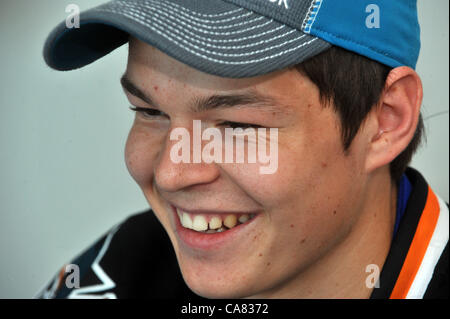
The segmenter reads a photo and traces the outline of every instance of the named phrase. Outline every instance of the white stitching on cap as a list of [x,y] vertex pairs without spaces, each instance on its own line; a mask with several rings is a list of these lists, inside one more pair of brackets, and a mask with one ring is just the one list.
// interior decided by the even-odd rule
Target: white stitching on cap
[[[231,54],[223,53],[212,51],[207,50],[189,42],[184,39],[177,36],[173,35],[174,38],[185,43],[190,46],[200,51],[202,51],[208,54],[220,56],[225,57],[239,57],[253,55],[265,52],[275,48],[278,48],[290,43],[300,40],[306,35],[303,34],[302,36],[286,41],[276,45],[259,50],[248,52],[236,54]],[[132,17],[137,18],[140,20],[143,18],[134,13],[130,13]],[[142,20],[145,25],[149,27],[153,27],[144,20]],[[157,26],[160,28],[161,32],[165,31],[162,26]],[[185,37],[189,40],[192,40],[188,37]],[[121,12],[116,12],[119,13]]]
[[[252,20],[245,21],[238,23],[230,25],[220,26],[215,26],[203,25],[190,20],[180,16],[177,18],[184,20],[193,25],[207,29],[219,30],[224,29],[228,29],[241,26],[262,20],[265,16],[260,16]],[[154,10],[167,17],[167,18],[171,18],[171,15],[164,11],[153,6],[149,6],[144,4],[134,6],[140,9],[144,7],[145,8],[149,9]],[[129,3],[122,5],[125,7],[132,7],[134,3]]]
[[[241,65],[261,62],[270,59],[277,57],[296,50],[317,40],[317,38],[314,38],[307,42],[301,44],[295,47],[279,52],[276,54],[258,59],[243,61],[226,61],[208,57],[204,55],[194,51],[181,44],[168,35],[160,31],[153,26],[148,24],[138,18],[137,22],[151,29],[163,37],[167,39],[171,42],[190,53],[203,58],[209,61],[215,62],[223,64],[234,65]],[[121,14],[135,20],[136,17],[125,12],[125,13],[116,12],[112,10],[104,9],[98,9],[99,11],[103,11]]]
[[[169,29],[176,33],[177,33],[183,37],[185,37],[192,41],[202,44],[202,45],[218,49],[239,49],[257,46],[264,43],[269,43],[281,38],[285,37],[297,31],[297,30],[293,29],[288,32],[272,37],[268,40],[264,40],[250,44],[246,45],[236,46],[218,46],[211,44],[205,42],[200,40],[194,39],[188,37],[184,34],[183,29],[177,29],[166,24],[165,23],[164,27]],[[132,12],[144,20],[146,18],[138,13],[141,11],[134,11],[138,9],[131,9],[131,13]],[[154,17],[152,18],[162,25],[166,22]]]
[[[190,25],[183,21],[175,19],[176,21],[186,27],[202,33],[217,35],[229,35],[241,33],[258,28],[260,28],[268,24],[274,20],[270,20],[263,24],[258,25],[245,29],[245,28],[237,31],[225,32],[219,33],[221,32],[215,32],[204,30],[197,28],[194,26]],[[154,10],[152,11],[157,11],[166,17],[170,19],[174,19],[175,18],[171,16],[164,12],[162,12],[155,8],[151,7],[146,7]],[[165,19],[158,14],[158,13],[153,12],[150,14],[160,17],[161,19]],[[135,9],[139,9],[143,8],[141,7],[134,7]],[[257,19],[260,20],[264,18],[263,16],[262,16]],[[128,8],[132,8],[131,4]],[[140,13],[142,12],[139,10],[139,14]],[[209,28],[213,28],[215,27],[211,27]],[[119,10],[121,9],[116,9]],[[256,20],[252,21],[253,22]],[[250,22],[245,22],[248,23]],[[202,26],[204,25],[199,25]]]
[[[235,9],[223,13],[217,14],[205,14],[193,11],[187,8],[181,6],[175,3],[171,2],[171,4],[177,7],[182,10],[184,10],[191,13],[195,15],[206,17],[219,17],[227,15],[236,13],[244,10],[243,8]],[[123,0],[116,0],[115,3],[123,3]]]
[[[273,20],[268,20],[267,22],[247,28],[242,29],[237,31],[221,32],[213,32],[205,30],[200,29],[189,25],[182,21],[176,21],[188,28],[192,29],[201,33],[216,35],[223,36],[232,35],[246,32],[252,30],[256,29],[261,28],[273,22]],[[163,18],[161,16],[156,13],[152,13],[152,14],[161,18]],[[97,11],[103,11],[107,9],[102,9],[98,8]],[[141,17],[145,17],[143,16],[141,15]],[[113,10],[115,9],[110,9]]]
[[[240,65],[260,62],[277,57],[296,50],[317,40],[317,38],[314,38],[309,41],[302,44],[296,47],[285,50],[273,55],[258,59],[251,60],[245,61],[226,61],[208,57],[204,55],[194,51],[186,47],[170,37],[169,35],[163,33],[152,26],[145,23],[138,19],[137,22],[143,25],[148,27],[154,31],[188,52],[205,59],[209,61],[215,62],[223,64],[234,65]],[[99,11],[103,11],[116,13],[121,14],[130,18],[134,19],[135,17],[131,16],[126,13],[115,12],[111,10],[103,9],[98,9]]]
[[255,35],[240,38],[228,39],[216,39],[204,38],[188,30],[182,30],[185,32],[191,34],[191,35],[200,39],[203,39],[210,42],[217,43],[223,43],[238,42],[250,39],[254,39],[260,37],[261,37],[270,33],[273,33],[280,30],[285,28],[284,24],[274,29],[269,30],[262,33],[259,33]]
[[[178,29],[166,24],[165,27],[184,37],[188,38],[190,40],[201,44],[210,47],[220,49],[239,49],[257,46],[264,43],[269,43],[281,38],[285,37],[297,31],[297,30],[293,29],[288,32],[280,34],[274,37],[272,37],[268,40],[261,40],[261,41],[246,45],[234,46],[217,46],[200,40],[194,39],[188,37],[184,34],[185,30],[183,29]],[[144,19],[144,16],[140,15],[140,11],[134,11],[137,9],[131,9],[133,13]],[[159,22],[162,26],[166,22],[159,19],[155,17],[153,17],[154,20]],[[242,41],[242,39],[238,39],[233,42]],[[210,40],[208,39],[197,36],[198,38],[203,39]],[[280,27],[276,28],[280,30]],[[269,32],[264,32],[267,33]]]
[[[273,33],[286,28],[285,25],[281,25],[273,29],[264,32],[253,35],[240,38],[226,39],[212,39],[200,36],[187,29],[179,29],[184,32],[189,34],[194,37],[202,40],[200,41],[207,41],[215,43],[223,43],[238,42],[250,39],[254,39],[268,34]],[[165,21],[165,26],[171,29],[177,30],[169,25],[172,25],[178,28],[178,25],[169,20]],[[234,32],[230,33],[216,33],[204,32],[207,33],[217,35],[225,35],[238,34]],[[136,9],[130,9],[136,11],[144,20],[146,16],[142,15],[141,12]],[[153,20],[154,19],[161,22],[163,21],[153,16]],[[246,29],[241,31],[247,31],[255,28]],[[157,13],[153,15],[159,16]],[[266,25],[267,23],[263,24]],[[240,33],[242,32],[237,32]]]
[[[281,34],[275,37],[272,37],[268,40],[262,40],[258,42],[246,45],[234,46],[216,46],[212,44],[206,43],[206,42],[190,38],[188,39],[190,40],[199,43],[208,47],[219,49],[226,49],[224,50],[231,49],[240,49],[252,47],[257,46],[261,44],[266,44],[287,36],[293,33],[298,30],[294,29],[286,33]],[[180,31],[173,28],[172,28],[174,32],[178,33],[184,36]]]
[[[277,28],[253,35],[240,38],[226,39],[213,39],[202,37],[198,35],[187,29],[183,29],[183,31],[193,36],[203,40],[218,43],[223,43],[238,42],[250,39],[254,39],[286,28],[284,24],[277,27]],[[232,35],[250,30],[256,29],[256,28],[264,26],[268,24],[273,21],[267,21],[269,22],[262,25],[253,27],[248,29],[244,29],[240,31],[234,32],[221,33],[213,32],[209,32],[201,30],[194,28],[197,32],[198,31],[209,34],[219,35],[221,36],[226,35]],[[177,23],[174,23],[169,20],[165,21],[165,22],[174,26],[178,27]],[[141,15],[141,11],[137,11],[138,9],[130,9],[132,10],[136,10],[142,18],[144,19],[147,16]],[[154,13],[154,15],[159,16],[158,14]],[[159,21],[161,20],[154,18]]]
[[192,16],[193,11],[187,10],[192,14],[185,13],[175,7],[168,4],[174,4],[170,2],[163,2],[152,0],[146,0],[141,2],[133,1],[127,2],[127,4],[135,4],[142,7],[142,3],[146,3],[148,8],[150,4],[151,5],[168,10],[171,12],[176,12],[180,15],[193,20],[206,23],[217,24],[231,21],[247,17],[253,14],[253,12],[248,12],[242,15],[229,18],[221,20],[207,20],[199,18]]

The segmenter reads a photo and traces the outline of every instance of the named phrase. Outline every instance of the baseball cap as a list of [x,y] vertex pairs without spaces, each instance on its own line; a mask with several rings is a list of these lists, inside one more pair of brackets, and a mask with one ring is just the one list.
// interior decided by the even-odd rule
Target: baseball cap
[[324,51],[333,45],[341,47],[392,67],[405,65],[415,69],[420,49],[420,30],[418,22],[416,0],[114,0],[91,9],[80,12],[80,28],[69,28],[64,20],[49,34],[44,47],[44,59],[49,66],[57,70],[73,70],[89,64],[104,56],[127,42],[130,35],[155,47],[173,58],[198,70],[223,77],[238,78],[257,76],[288,67],[304,61]]

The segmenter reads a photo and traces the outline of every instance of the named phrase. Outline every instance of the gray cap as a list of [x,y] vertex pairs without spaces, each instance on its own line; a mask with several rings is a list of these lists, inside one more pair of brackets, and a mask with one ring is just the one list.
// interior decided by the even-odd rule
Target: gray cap
[[128,41],[131,35],[157,48],[172,57],[199,70],[224,77],[249,77],[263,74],[297,64],[335,45],[392,67],[405,65],[415,69],[420,49],[420,28],[418,23],[416,0],[301,0],[115,0],[80,14],[80,28],[68,28],[64,21],[50,34],[45,45],[44,56],[48,65],[59,70],[71,70],[91,63]]
[[48,37],[44,49],[44,57],[47,64],[56,70],[70,70],[80,68],[97,60],[128,41],[130,35],[155,47],[173,58],[201,71],[219,76],[236,78],[257,76],[296,64],[323,51],[331,46],[328,42],[302,31],[302,27],[311,15],[314,1],[261,0],[114,0],[107,3],[80,13],[80,28],[68,28],[65,21],[59,24]]

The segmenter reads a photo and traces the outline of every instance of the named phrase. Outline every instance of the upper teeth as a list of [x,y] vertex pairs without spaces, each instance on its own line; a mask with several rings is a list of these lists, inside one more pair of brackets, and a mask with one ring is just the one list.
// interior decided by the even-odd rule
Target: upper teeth
[[197,231],[204,231],[208,229],[208,224],[203,216],[197,215],[194,218],[192,225],[192,228]]
[[[216,231],[232,228],[241,223],[244,223],[253,217],[253,214],[242,214],[238,216],[237,214],[223,214],[223,217],[219,215],[210,216],[206,215],[198,214],[191,214],[183,211],[177,208],[177,212],[182,226],[193,230],[211,233],[212,232],[207,230],[218,230]],[[222,227],[225,226],[226,228]]]
[[209,222],[209,229],[220,229],[218,228],[222,227],[222,219],[218,217],[215,216],[211,218]]

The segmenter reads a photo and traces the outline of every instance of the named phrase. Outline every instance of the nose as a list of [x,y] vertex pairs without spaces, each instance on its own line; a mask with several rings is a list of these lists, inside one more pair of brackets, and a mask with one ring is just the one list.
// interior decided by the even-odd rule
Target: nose
[[[180,151],[181,139],[175,140],[170,140],[170,133],[174,128],[168,134],[155,167],[155,181],[159,189],[166,192],[174,192],[182,190],[195,185],[209,184],[216,180],[220,174],[220,170],[216,163],[206,163],[200,160],[200,163],[194,162],[194,152],[202,151],[203,147],[194,149],[193,142],[192,129],[185,127],[179,127],[176,129],[183,129],[188,135],[188,139],[184,139],[184,146],[188,146],[182,150],[187,153],[183,155],[189,154],[189,161],[177,161],[173,156],[176,150]],[[197,158],[201,158],[201,154],[195,154]]]

